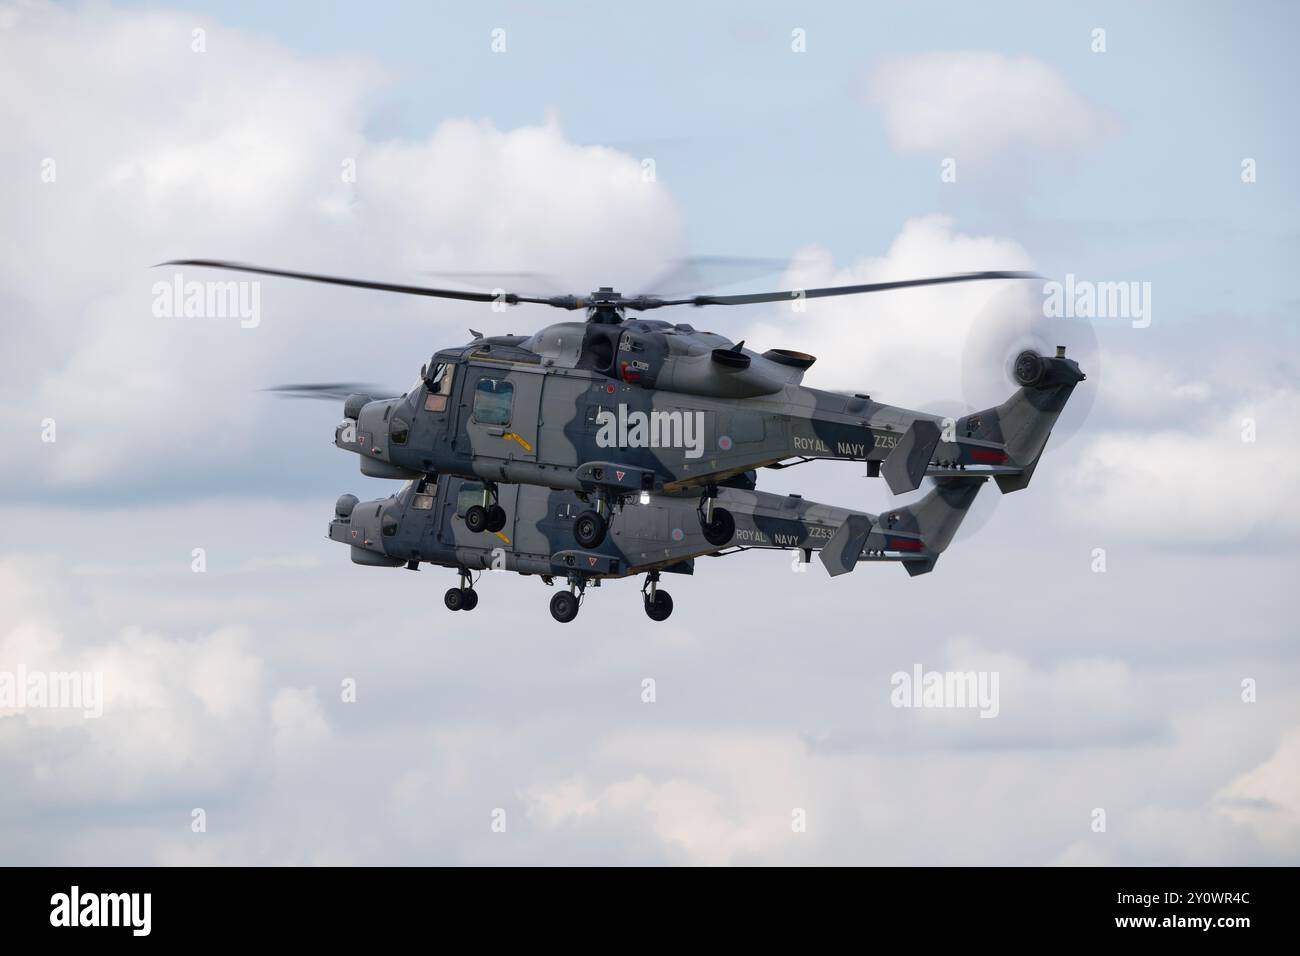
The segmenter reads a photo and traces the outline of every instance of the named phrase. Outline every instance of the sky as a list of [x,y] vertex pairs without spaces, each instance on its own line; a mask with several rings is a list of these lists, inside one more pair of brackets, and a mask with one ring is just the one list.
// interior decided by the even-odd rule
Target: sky
[[[1295,642],[1299,480],[1296,294],[1288,280],[1297,252],[1295,8],[1285,4],[1096,4],[1076,11],[1033,4],[328,4],[0,3],[0,447],[0,673],[101,673],[103,711],[0,706],[0,864],[853,864],[1148,865],[1300,863],[1300,665]],[[575,623],[554,623],[537,579],[485,573],[472,614],[443,609],[452,571],[360,568],[324,534],[337,495],[388,495],[331,444],[339,410],[262,393],[283,382],[348,380],[404,387],[433,351],[487,333],[531,333],[554,315],[262,280],[256,318],[159,314],[160,260],[206,256],[419,284],[435,272],[536,272],[563,291],[642,290],[682,256],[754,256],[783,263],[762,276],[700,275],[701,291],[806,287],[991,269],[1035,270],[1050,282],[1135,284],[1131,309],[1067,321],[1045,317],[1045,286],[976,285],[673,315],[757,348],[795,348],[819,356],[805,383],[946,414],[995,404],[1009,393],[1000,358],[1018,321],[1048,346],[1064,341],[1087,373],[1027,489],[1005,498],[988,488],[932,575],[872,564],[835,579],[775,552],[700,559],[695,576],[671,580],[674,616],[651,623],[632,580],[592,589]],[[897,500],[850,463],[819,463],[759,476],[761,489],[877,512]],[[894,706],[892,676],[915,669],[998,675],[999,713]]]

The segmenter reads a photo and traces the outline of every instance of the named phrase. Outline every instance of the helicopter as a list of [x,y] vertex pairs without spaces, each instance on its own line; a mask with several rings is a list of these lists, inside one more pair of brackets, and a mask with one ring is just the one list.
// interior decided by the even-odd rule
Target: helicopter
[[797,496],[756,491],[754,472],[735,477],[718,490],[719,502],[737,522],[732,546],[721,552],[695,523],[696,504],[689,492],[641,495],[595,551],[581,551],[568,548],[569,525],[585,505],[575,492],[503,483],[498,494],[510,520],[490,538],[469,529],[468,513],[481,501],[483,482],[449,475],[411,481],[391,497],[363,502],[350,493],[339,497],[328,532],[330,539],[350,546],[351,561],[363,566],[418,569],[422,562],[457,569],[460,583],[446,592],[443,603],[450,611],[472,611],[479,602],[473,572],[487,570],[540,576],[544,583],[567,582],[550,600],[550,615],[562,624],[575,620],[589,585],[644,573],[643,610],[653,621],[665,621],[673,611],[673,598],[660,584],[661,573],[693,574],[695,558],[758,549],[798,550],[806,564],[815,551],[832,577],[851,572],[859,562],[901,562],[911,576],[928,573],[947,547],[987,476],[937,477],[934,488],[914,504],[878,516],[812,502]]
[[436,351],[410,390],[395,397],[339,384],[280,386],[284,393],[343,401],[344,420],[335,430],[335,445],[359,456],[363,475],[416,481],[448,474],[481,481],[481,499],[465,514],[465,527],[474,534],[495,535],[507,521],[500,490],[504,483],[575,492],[586,507],[572,518],[572,538],[582,550],[598,549],[631,496],[697,491],[697,521],[707,543],[722,548],[736,535],[736,519],[718,500],[722,482],[760,467],[780,468],[817,459],[864,461],[868,477],[883,477],[894,495],[915,490],[925,477],[992,477],[1004,494],[1027,486],[1056,419],[1084,374],[1060,346],[1052,357],[1029,348],[1016,355],[1010,369],[1018,390],[1003,404],[952,420],[877,402],[866,393],[842,394],[801,384],[816,357],[786,348],[759,352],[688,324],[627,316],[674,306],[729,306],[870,293],[951,283],[1033,278],[1033,273],[992,271],[855,285],[735,295],[627,296],[605,286],[588,295],[537,296],[453,290],[285,270],[212,259],[182,259],[159,265],[203,267],[405,294],[507,305],[533,304],[586,313],[583,321],[559,321],[528,336],[475,336],[468,344]]

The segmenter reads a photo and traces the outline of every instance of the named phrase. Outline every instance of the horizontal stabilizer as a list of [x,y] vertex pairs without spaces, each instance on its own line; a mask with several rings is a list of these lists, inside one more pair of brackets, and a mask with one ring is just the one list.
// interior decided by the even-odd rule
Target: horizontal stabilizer
[[892,493],[901,494],[917,489],[924,478],[935,449],[941,439],[941,431],[938,425],[926,419],[917,419],[912,422],[907,431],[883,462],[881,473]]
[[853,514],[849,516],[821,550],[819,557],[831,576],[837,576],[852,571],[860,558],[867,538],[871,531],[873,522],[870,516]]

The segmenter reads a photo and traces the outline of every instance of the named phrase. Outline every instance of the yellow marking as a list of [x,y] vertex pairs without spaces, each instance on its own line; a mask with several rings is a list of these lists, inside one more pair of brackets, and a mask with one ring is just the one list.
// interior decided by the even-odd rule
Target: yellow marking
[[507,432],[502,437],[506,439],[512,439],[518,442],[526,451],[531,453],[533,450],[532,446],[521,436],[512,432]]
[[495,532],[496,536],[502,540],[505,544],[509,545],[510,541],[503,533],[499,532]]

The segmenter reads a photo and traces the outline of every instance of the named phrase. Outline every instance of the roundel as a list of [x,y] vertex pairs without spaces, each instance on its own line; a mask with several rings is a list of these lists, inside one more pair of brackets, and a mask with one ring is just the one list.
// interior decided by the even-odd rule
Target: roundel
[[718,439],[718,445],[721,450],[728,451],[733,447],[733,441],[730,435],[721,435]]

